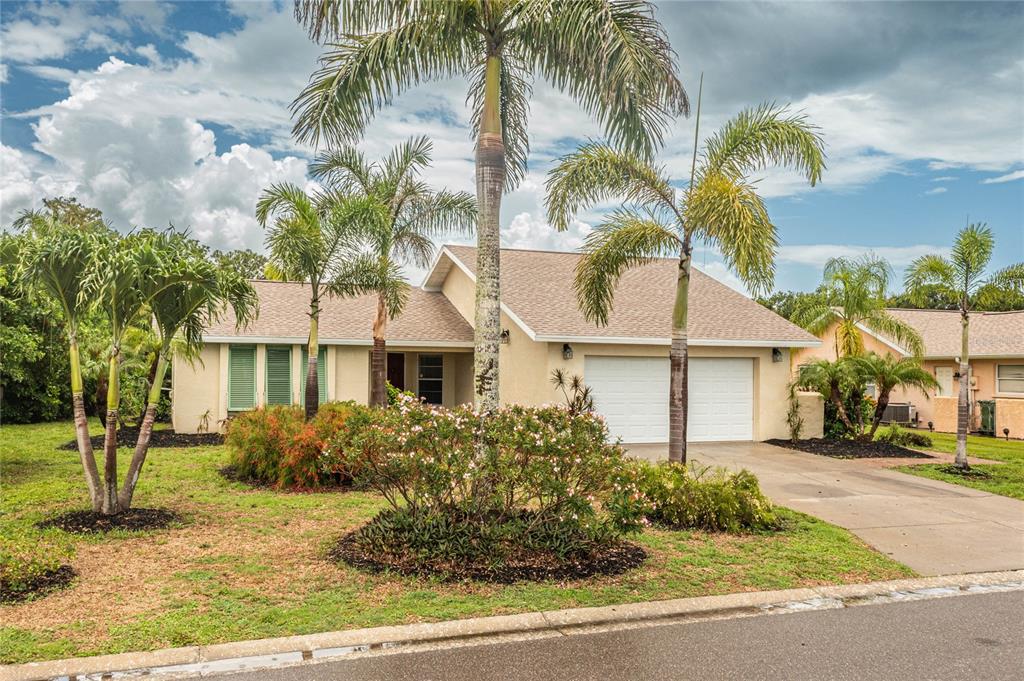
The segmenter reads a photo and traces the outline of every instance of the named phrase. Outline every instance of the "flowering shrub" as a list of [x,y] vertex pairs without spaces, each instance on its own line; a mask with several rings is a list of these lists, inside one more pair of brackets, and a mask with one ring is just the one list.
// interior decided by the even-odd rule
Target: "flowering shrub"
[[688,469],[683,465],[667,462],[655,465],[639,461],[634,463],[633,475],[648,505],[645,511],[649,521],[673,528],[733,532],[776,529],[780,525],[771,502],[762,494],[756,477],[748,471],[731,472],[725,469],[697,468]]
[[357,541],[373,555],[398,552],[430,561],[480,560],[500,563],[519,551],[544,551],[562,558],[584,555],[641,527],[645,520],[639,492],[628,474],[621,447],[607,444],[607,430],[601,418],[588,414],[572,415],[563,407],[507,407],[481,419],[469,406],[447,409],[403,397],[393,409],[366,409],[355,413],[327,448],[363,484],[380,492],[392,507],[359,533]]
[[68,545],[55,543],[40,536],[17,530],[0,537],[0,602],[14,602],[57,588],[71,581],[74,573],[68,564],[72,551]]
[[229,448],[235,473],[242,478],[282,487],[313,489],[347,482],[350,478],[345,468],[324,454],[326,443],[344,429],[346,421],[359,407],[350,401],[321,404],[317,415],[312,421],[306,422],[302,408],[293,406],[272,406],[238,414],[229,422],[225,440]]

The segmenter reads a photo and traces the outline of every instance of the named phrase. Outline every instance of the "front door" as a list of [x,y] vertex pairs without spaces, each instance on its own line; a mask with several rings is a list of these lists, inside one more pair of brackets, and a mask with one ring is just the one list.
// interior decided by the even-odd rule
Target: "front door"
[[405,353],[387,353],[387,366],[386,370],[387,380],[391,385],[400,390],[405,390]]

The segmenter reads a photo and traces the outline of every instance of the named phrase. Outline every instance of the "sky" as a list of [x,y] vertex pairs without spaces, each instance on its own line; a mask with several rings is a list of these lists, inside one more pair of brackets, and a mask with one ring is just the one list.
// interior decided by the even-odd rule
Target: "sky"
[[[827,258],[873,252],[888,258],[897,273],[919,254],[947,253],[956,231],[969,221],[987,223],[996,235],[995,267],[1024,260],[1024,40],[1024,3],[878,2],[823,3],[663,2],[655,9],[677,54],[680,78],[695,101],[700,73],[704,74],[702,138],[743,109],[769,100],[802,112],[818,127],[827,145],[828,168],[820,185],[811,188],[790,172],[767,170],[757,180],[779,234],[776,288],[813,290]],[[0,3],[0,224],[6,226],[23,209],[42,207],[42,198],[67,194],[98,208],[121,231],[137,226],[186,228],[210,247],[263,249],[263,232],[253,217],[257,196],[270,183],[288,181],[311,187],[305,167],[316,151],[292,141],[289,105],[307,81],[321,52],[294,20],[290,2],[4,2]],[[503,199],[502,237],[505,247],[575,250],[613,203],[582,214],[566,232],[556,232],[545,222],[544,177],[558,157],[603,132],[573,101],[538,78],[530,105],[530,170],[521,185]],[[418,85],[381,110],[368,128],[361,146],[370,158],[382,156],[396,141],[426,133],[434,142],[433,166],[426,179],[437,188],[474,191],[473,152],[464,79]],[[674,179],[688,177],[694,130],[693,117],[678,119],[657,159]],[[712,248],[699,248],[696,265],[736,288],[743,286]],[[418,283],[423,272],[410,269],[409,278]]]

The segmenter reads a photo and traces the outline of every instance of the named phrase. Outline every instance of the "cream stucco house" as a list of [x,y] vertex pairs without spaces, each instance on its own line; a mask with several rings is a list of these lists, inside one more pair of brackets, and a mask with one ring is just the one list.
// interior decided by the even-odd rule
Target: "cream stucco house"
[[[969,345],[971,426],[975,431],[980,425],[979,402],[991,400],[995,403],[995,433],[1002,436],[1004,428],[1008,429],[1011,437],[1024,438],[1024,311],[975,312],[970,315]],[[929,422],[937,432],[956,432],[958,385],[955,378],[959,370],[958,362],[961,351],[961,324],[959,311],[953,310],[888,309],[889,313],[917,330],[925,346],[922,364],[938,380],[939,388],[924,395],[921,391],[896,389],[891,396],[891,403],[911,404],[917,413],[918,424],[924,428]],[[821,358],[836,359],[835,327],[822,334],[820,347],[802,349],[794,353],[794,366]],[[909,356],[909,352],[888,338],[861,326],[861,332],[866,351]]]
[[[597,409],[606,416],[612,434],[629,444],[662,445],[668,440],[669,330],[677,262],[664,259],[626,273],[619,284],[610,321],[602,328],[586,321],[577,307],[571,283],[579,254],[520,250],[501,251],[502,329],[500,388],[503,403],[544,404],[562,399],[549,381],[554,368],[580,375],[593,388]],[[758,440],[786,436],[787,387],[792,349],[818,347],[820,340],[698,270],[691,283],[689,435],[693,441]],[[200,363],[175,362],[173,372],[173,426],[182,432],[216,428],[234,412],[266,404],[297,403],[301,400],[309,291],[305,284],[259,281],[254,284],[260,296],[260,317],[247,328],[237,332],[230,317],[207,330]],[[473,401],[473,329],[475,248],[463,246],[443,247],[422,286],[413,290],[405,312],[388,326],[388,379],[396,385],[428,400],[449,406]],[[321,315],[321,399],[367,401],[369,394],[371,330],[375,300],[367,297],[326,300]],[[821,404],[817,396],[803,396],[807,437],[821,434]]]

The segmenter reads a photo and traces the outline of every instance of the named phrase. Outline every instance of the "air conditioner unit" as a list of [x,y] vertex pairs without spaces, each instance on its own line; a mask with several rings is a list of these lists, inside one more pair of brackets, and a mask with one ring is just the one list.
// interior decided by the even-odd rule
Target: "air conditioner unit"
[[888,423],[907,424],[915,424],[918,420],[916,407],[910,403],[890,403],[886,408],[883,415],[882,422]]

